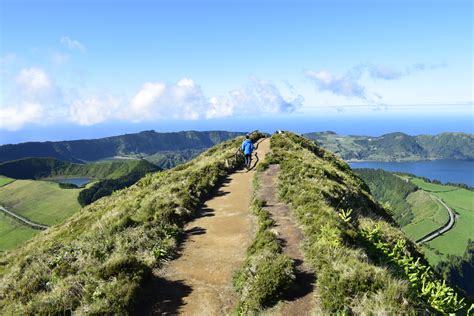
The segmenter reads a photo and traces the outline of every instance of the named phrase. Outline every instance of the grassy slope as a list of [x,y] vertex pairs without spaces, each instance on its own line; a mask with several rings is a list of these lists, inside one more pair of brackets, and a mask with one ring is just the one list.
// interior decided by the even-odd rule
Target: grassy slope
[[168,256],[176,249],[177,237],[183,225],[191,216],[201,201],[223,176],[242,160],[229,158],[240,145],[242,137],[219,145],[207,151],[194,160],[171,170],[148,175],[131,187],[117,192],[111,196],[99,200],[76,213],[65,223],[42,232],[21,247],[13,251],[0,261],[0,313],[47,313],[75,310],[76,314],[132,312],[142,297],[148,281],[152,280],[151,269],[159,267],[163,259]]
[[39,232],[38,230],[34,230],[12,218],[6,215],[2,212],[0,215],[0,252],[12,249],[16,247],[20,244],[31,238]]
[[413,240],[417,240],[445,224],[448,220],[448,215],[446,209],[440,203],[430,196],[430,194],[422,190],[418,190],[407,197],[407,201],[410,205],[414,216],[413,220],[401,229]]
[[53,225],[61,222],[70,216],[80,208],[77,197],[81,189],[63,189],[59,188],[58,184],[45,181],[23,180],[18,180],[8,185],[0,188],[0,204],[12,211],[31,220],[42,224]]
[[413,178],[411,181],[421,188],[440,198],[459,215],[457,222],[453,229],[441,236],[427,243],[429,247],[437,250],[444,255],[437,255],[432,251],[427,251],[426,254],[431,263],[436,263],[449,254],[458,255],[462,255],[467,245],[468,239],[474,240],[474,229],[471,227],[474,222],[474,192],[460,188],[451,186],[428,183],[420,179]]
[[4,176],[1,176],[0,174],[0,187],[1,187],[10,183],[14,181],[15,180]]
[[[350,169],[347,164],[308,140],[290,133],[280,135],[273,135],[271,141],[272,151],[270,163],[280,163],[281,169],[279,184],[281,198],[290,205],[303,229],[306,241],[304,247],[306,260],[313,266],[318,277],[316,286],[322,308],[327,313],[345,312],[362,313],[394,313],[413,312],[418,303],[410,293],[410,289],[405,279],[377,256],[372,257],[371,247],[361,242],[357,236],[360,229],[371,229],[378,226],[384,238],[393,242],[400,239],[405,240],[403,233],[380,218],[388,218],[384,210],[379,207],[368,193],[368,189],[363,183]],[[344,210],[353,209],[353,223],[349,227],[340,220],[338,213]],[[414,246],[407,241],[411,252]]]

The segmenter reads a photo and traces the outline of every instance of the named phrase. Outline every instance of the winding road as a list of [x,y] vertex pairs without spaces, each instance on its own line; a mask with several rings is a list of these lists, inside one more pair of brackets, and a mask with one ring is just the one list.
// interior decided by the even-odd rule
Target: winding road
[[439,198],[435,196],[431,195],[434,198],[445,207],[448,212],[449,216],[449,219],[447,223],[441,227],[430,233],[429,233],[415,242],[419,244],[430,241],[448,231],[453,227],[455,223],[456,217],[455,213]]
[[29,226],[34,229],[44,230],[50,227],[48,227],[48,226],[36,223],[33,222],[15,213],[8,210],[2,206],[0,206],[0,211],[2,211],[8,215]]

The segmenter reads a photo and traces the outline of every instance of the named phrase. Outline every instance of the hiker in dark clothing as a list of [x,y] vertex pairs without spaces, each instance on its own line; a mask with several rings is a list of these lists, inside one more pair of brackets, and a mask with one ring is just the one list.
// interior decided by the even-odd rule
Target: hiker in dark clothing
[[246,165],[247,169],[250,169],[251,161],[251,156],[254,149],[254,146],[252,140],[251,141],[249,135],[246,135],[246,139],[243,142],[241,148],[245,156],[245,167]]

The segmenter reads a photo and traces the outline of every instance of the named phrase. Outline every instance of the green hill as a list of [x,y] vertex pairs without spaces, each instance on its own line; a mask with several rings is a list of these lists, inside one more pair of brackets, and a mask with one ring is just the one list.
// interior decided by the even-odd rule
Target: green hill
[[[185,223],[191,220],[204,200],[221,184],[221,180],[242,163],[242,157],[233,155],[242,142],[240,137],[215,146],[191,161],[173,169],[147,175],[134,185],[97,201],[74,214],[68,221],[40,233],[21,247],[6,254],[0,261],[0,314],[53,314],[58,313],[93,314],[115,313],[132,315],[151,292],[150,284],[168,284],[161,277],[159,272],[164,262],[173,258],[183,239],[179,238]],[[271,136],[271,150],[267,164],[279,164],[281,168],[278,184],[282,201],[289,204],[303,229],[305,257],[316,271],[318,300],[322,313],[380,314],[401,313],[413,314],[422,310],[447,312],[458,310],[461,306],[450,289],[445,287],[427,267],[426,262],[411,242],[404,237],[403,233],[390,223],[390,216],[370,196],[368,187],[353,173],[345,162],[308,140],[290,133]],[[252,276],[248,281],[258,280],[263,287],[271,274],[280,275],[278,262],[258,257],[266,269],[244,270]],[[266,236],[275,236],[269,231]]]
[[144,173],[149,172],[158,171],[159,168],[145,160],[130,160],[106,161],[84,164],[72,163],[51,158],[27,158],[6,162],[0,164],[0,174],[9,177],[17,179],[39,179],[54,178],[77,177],[84,177],[96,179],[115,179],[131,173],[139,171]]
[[351,135],[347,136],[339,135],[333,132],[306,133],[304,136],[315,141],[323,147],[333,152],[342,158],[346,160],[387,161],[409,161],[439,159],[450,159],[469,160],[474,159],[474,135],[462,133],[444,133],[437,135],[424,135],[412,136],[401,133],[392,133],[383,135],[379,137],[361,136],[355,136]]
[[94,161],[118,156],[133,157],[145,157],[163,152],[190,150],[195,150],[202,151],[230,138],[243,134],[243,133],[220,131],[201,132],[193,131],[187,131],[171,133],[158,133],[154,131],[144,131],[139,133],[96,139],[52,142],[30,142],[18,144],[12,144],[0,146],[0,162],[15,160],[31,157],[49,157],[71,162],[79,162]]

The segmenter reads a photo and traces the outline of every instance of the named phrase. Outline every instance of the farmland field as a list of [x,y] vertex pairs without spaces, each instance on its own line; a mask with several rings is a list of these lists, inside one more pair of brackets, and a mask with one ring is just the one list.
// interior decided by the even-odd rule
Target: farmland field
[[29,239],[41,231],[35,230],[23,224],[7,215],[3,213],[0,213],[0,251],[4,251],[12,249]]
[[474,222],[474,192],[459,187],[429,183],[414,177],[411,181],[420,188],[440,198],[458,215],[456,223],[453,229],[441,236],[427,243],[424,248],[430,248],[430,251],[426,251],[426,254],[431,263],[436,263],[443,259],[448,255],[462,255],[467,245],[469,239],[474,240],[474,230],[472,226]]
[[45,181],[23,180],[17,180],[7,185],[0,188],[0,204],[8,209],[37,223],[48,225],[53,225],[61,222],[81,208],[77,200],[78,195],[81,189],[61,189],[58,184]]
[[14,181],[15,180],[4,176],[2,176],[0,174],[0,187],[1,187]]
[[422,237],[445,224],[448,220],[448,214],[446,209],[427,192],[423,190],[419,190],[412,193],[407,197],[407,201],[410,205],[414,216],[413,220],[407,225],[401,229],[413,240],[416,240]]

